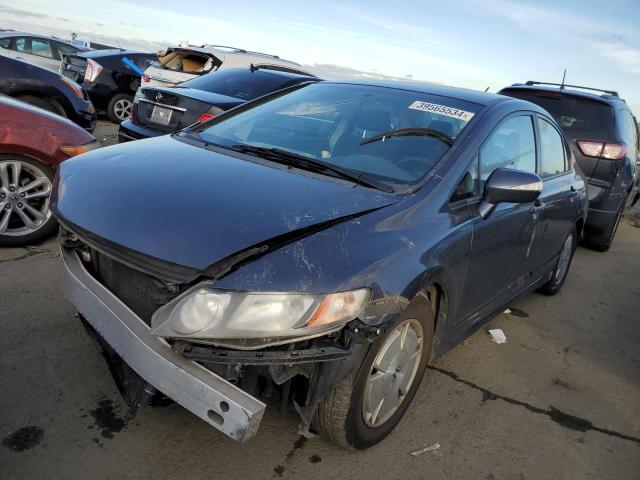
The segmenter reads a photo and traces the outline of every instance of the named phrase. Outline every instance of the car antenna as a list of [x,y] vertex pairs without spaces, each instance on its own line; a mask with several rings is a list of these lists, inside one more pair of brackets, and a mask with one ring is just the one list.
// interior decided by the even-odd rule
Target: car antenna
[[490,88],[489,86],[485,88],[487,89],[484,90],[484,92],[488,92]]
[[565,67],[562,80],[560,87],[560,90],[564,89],[565,87],[566,69]]

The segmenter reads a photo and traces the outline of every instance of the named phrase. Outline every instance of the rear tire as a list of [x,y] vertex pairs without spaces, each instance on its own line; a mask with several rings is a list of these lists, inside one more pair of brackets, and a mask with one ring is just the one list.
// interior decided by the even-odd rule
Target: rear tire
[[133,97],[131,95],[123,93],[118,93],[111,98],[108,104],[106,113],[109,120],[118,124],[127,119],[130,118],[133,101]]
[[562,287],[569,272],[573,256],[575,252],[577,243],[577,230],[575,225],[563,244],[563,249],[560,254],[557,265],[554,270],[551,279],[537,290],[539,293],[550,296],[558,293]]
[[609,251],[621,220],[625,207],[626,199],[622,204],[615,218],[606,229],[603,233],[589,233],[587,230],[581,244],[590,249],[601,252]]
[[49,112],[60,115],[66,118],[66,114],[63,109],[57,108],[55,104],[51,101],[44,98],[30,95],[19,96],[18,99],[32,105],[40,108]]
[[[410,404],[420,384],[428,363],[433,335],[433,321],[425,318],[425,311],[417,312],[409,306],[407,313],[388,332],[373,343],[359,371],[346,378],[320,401],[313,419],[313,425],[323,438],[347,449],[366,449],[383,440],[400,421]],[[415,363],[400,363],[394,367],[397,358],[402,354],[403,350],[394,350],[397,354],[389,364],[390,376],[374,366],[374,362],[380,362],[380,354],[384,358],[391,349],[390,344],[398,345],[398,338],[406,324],[413,332],[422,334],[421,341],[416,341],[419,337],[405,332],[405,338],[416,343],[415,351],[410,345],[409,349],[415,353],[420,347],[420,356]],[[375,415],[367,415],[367,407],[372,405],[371,399],[384,398],[384,402],[391,400],[395,402],[395,406],[382,417],[380,404]],[[377,375],[382,375],[381,379],[373,382],[387,382],[389,390],[379,387],[379,392],[387,392],[381,397],[372,397],[374,389],[372,379]],[[401,383],[405,388],[405,394],[401,395],[402,389],[397,388]],[[382,361],[387,364],[388,358]]]

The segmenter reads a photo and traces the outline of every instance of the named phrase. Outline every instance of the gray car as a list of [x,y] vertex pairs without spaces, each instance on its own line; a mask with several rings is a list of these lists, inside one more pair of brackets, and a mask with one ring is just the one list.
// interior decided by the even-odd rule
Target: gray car
[[58,72],[63,55],[68,54],[73,54],[88,50],[88,49],[72,45],[71,43],[58,38],[13,31],[0,32],[0,55],[6,56],[12,58],[57,72]]

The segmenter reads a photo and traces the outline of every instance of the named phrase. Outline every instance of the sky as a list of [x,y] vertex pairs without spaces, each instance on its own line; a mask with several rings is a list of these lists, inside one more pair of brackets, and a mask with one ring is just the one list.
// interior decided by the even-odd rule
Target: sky
[[640,0],[572,0],[558,1],[476,0],[421,1],[335,0],[236,0],[232,2],[183,0],[139,0],[134,3],[110,0],[94,1],[58,0],[0,0],[0,28],[12,28],[35,33],[46,33],[68,38],[72,31],[89,40],[153,50],[187,40],[192,44],[213,43],[272,53],[316,68],[327,77],[364,74],[412,79],[494,92],[507,85],[528,80],[559,82],[566,67],[566,83],[619,91],[640,117]]

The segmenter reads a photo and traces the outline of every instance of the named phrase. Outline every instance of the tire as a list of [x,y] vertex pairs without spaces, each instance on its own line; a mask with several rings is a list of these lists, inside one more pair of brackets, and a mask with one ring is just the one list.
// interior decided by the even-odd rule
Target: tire
[[556,266],[554,269],[551,279],[537,290],[539,293],[550,296],[558,293],[562,287],[569,272],[573,256],[575,252],[578,238],[576,226],[574,226],[571,232],[566,238]]
[[60,115],[66,118],[67,116],[63,109],[57,107],[53,102],[41,97],[38,97],[30,95],[19,96],[18,99],[32,105],[40,108],[47,111],[55,114]]
[[626,199],[625,199],[615,217],[603,233],[592,233],[586,232],[581,244],[590,249],[601,252],[609,251],[621,220],[624,210],[626,202]]
[[109,100],[106,113],[109,120],[118,124],[130,117],[132,102],[133,104],[133,98],[130,94],[120,93],[115,95]]
[[[429,318],[425,319],[425,308],[418,311],[409,307],[408,312],[384,335],[374,342],[358,372],[346,378],[321,400],[316,410],[312,424],[322,437],[347,449],[366,449],[383,440],[400,421],[410,404],[420,384],[428,363],[433,335],[433,323],[430,310],[426,313]],[[411,329],[419,324],[422,329],[421,353],[416,369],[405,394],[398,407],[381,424],[375,424],[376,420],[371,415],[367,420],[365,394],[367,390],[367,384],[373,376],[373,366],[378,356],[396,333],[398,328],[402,328],[405,322],[412,322]],[[396,394],[390,393],[384,399],[394,398]],[[387,380],[388,373],[383,377],[381,381]],[[394,369],[392,361],[390,368]],[[401,376],[399,383],[403,381]]]
[[[20,246],[38,243],[49,237],[57,227],[57,223],[49,207],[49,201],[54,175],[53,169],[33,159],[14,155],[0,155],[0,246]],[[18,183],[14,183],[15,172],[19,172]]]

